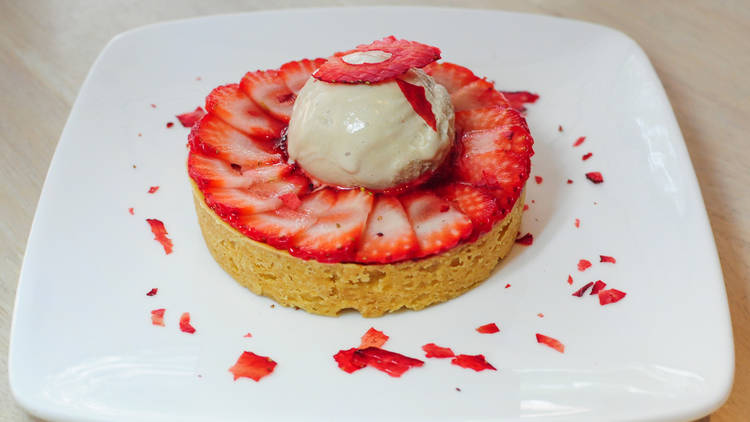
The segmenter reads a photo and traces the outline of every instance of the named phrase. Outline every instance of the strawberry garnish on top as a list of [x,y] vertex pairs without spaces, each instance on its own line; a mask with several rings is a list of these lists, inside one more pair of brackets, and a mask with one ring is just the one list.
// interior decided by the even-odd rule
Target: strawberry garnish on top
[[264,111],[240,89],[239,84],[230,84],[217,87],[206,97],[206,110],[215,115],[235,128],[251,136],[262,138],[278,138],[284,126],[282,122],[271,117]]
[[398,86],[413,109],[433,130],[437,131],[436,124],[436,118],[433,112],[431,103],[427,100],[424,87],[422,86],[409,83],[400,79],[396,79]]
[[357,249],[356,261],[367,263],[386,263],[398,261],[414,256],[418,248],[416,236],[400,201],[395,197],[388,195],[379,195],[375,201]]
[[373,203],[373,197],[371,193],[359,190],[341,190],[336,193],[336,202],[324,213],[319,217],[316,223],[297,234],[292,242],[293,246],[289,250],[292,255],[306,259],[315,259],[322,262],[336,262],[350,260],[354,257],[356,245],[362,233]]
[[480,79],[472,71],[462,66],[447,62],[438,63],[436,62],[425,66],[424,70],[428,74],[438,83],[444,86],[450,95],[464,86],[474,81]]
[[281,74],[278,70],[269,70],[265,71],[248,72],[243,78],[240,83],[240,88],[262,109],[274,117],[280,120],[284,123],[288,124],[296,96],[287,86]]
[[529,103],[533,103],[537,101],[540,95],[524,91],[500,91],[505,97],[508,101],[511,107],[519,112],[524,112],[526,109],[525,104]]
[[285,63],[280,69],[280,74],[286,85],[293,94],[297,95],[314,71],[318,69],[322,64],[326,62],[326,59],[318,58],[313,60],[307,59]]
[[401,199],[417,238],[419,249],[416,258],[439,253],[452,248],[460,241],[471,234],[473,227],[470,219],[446,201],[431,192],[421,190],[404,195]]
[[[405,73],[411,68],[420,68],[440,58],[440,50],[435,47],[412,41],[402,40],[390,36],[366,45],[359,45],[354,49],[342,52],[336,53],[323,64],[313,76],[318,79],[330,83],[374,83],[395,78]],[[360,60],[357,54],[365,52],[379,52],[380,61]]]

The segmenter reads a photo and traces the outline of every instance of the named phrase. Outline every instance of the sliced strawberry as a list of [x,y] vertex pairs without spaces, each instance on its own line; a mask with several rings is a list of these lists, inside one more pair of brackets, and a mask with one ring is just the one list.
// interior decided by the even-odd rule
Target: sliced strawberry
[[495,221],[502,217],[496,202],[495,197],[482,188],[462,183],[451,183],[440,188],[438,192],[441,197],[449,201],[458,208],[461,212],[469,217],[473,225],[473,231],[470,239],[474,239],[491,229]]
[[478,108],[483,108],[495,105],[499,106],[508,107],[509,104],[503,95],[494,89],[494,85],[485,79],[478,79],[451,93],[451,100],[456,112]]
[[[400,40],[390,36],[367,45],[360,45],[352,50],[336,53],[320,66],[314,77],[320,80],[331,83],[373,83],[391,79],[403,74],[411,68],[420,68],[440,58],[440,50],[436,47],[431,46],[412,41]],[[367,60],[363,61],[352,58],[359,53],[368,52],[375,51],[383,53],[381,61],[373,62]]]
[[458,242],[472,234],[473,226],[469,217],[459,211],[448,202],[440,198],[432,192],[424,191],[417,191],[402,196],[401,200],[416,235],[419,246],[417,257],[421,257],[445,251],[454,247]]
[[316,223],[299,233],[293,240],[293,247],[289,249],[292,255],[306,259],[315,259],[322,262],[337,262],[353,259],[357,243],[362,233],[373,203],[373,194],[359,190],[338,191],[335,204],[319,217]]
[[479,130],[493,129],[499,127],[507,127],[520,126],[528,129],[526,121],[520,114],[511,108],[494,105],[489,107],[460,111],[455,113],[455,124],[457,131],[464,132]]
[[214,114],[237,129],[251,136],[262,138],[278,138],[284,126],[283,123],[271,117],[250,99],[240,88],[240,84],[230,84],[215,88],[206,99],[206,107],[207,111]]
[[532,103],[536,102],[540,95],[524,91],[501,91],[501,92],[507,100],[512,108],[520,112],[524,112],[526,109],[525,104]]
[[321,65],[325,63],[327,59],[318,58],[313,60],[307,59],[289,62],[282,65],[279,71],[286,85],[293,94],[297,95],[314,71],[318,69]]
[[273,146],[265,142],[254,139],[234,128],[213,114],[208,114],[198,123],[194,126],[190,134],[189,139],[191,150],[210,156],[217,156],[232,164],[237,164],[243,166],[255,166],[274,163],[282,161],[282,156],[272,150]]
[[492,129],[466,132],[460,137],[454,170],[459,180],[478,186],[486,186],[492,189],[499,189],[503,195],[511,199],[509,204],[498,204],[503,208],[513,203],[520,193],[529,175],[533,141],[527,129],[520,126],[502,126]]
[[424,67],[425,72],[431,76],[438,84],[443,85],[450,94],[454,93],[464,86],[474,81],[479,79],[472,71],[465,67],[447,62],[441,63],[432,63]]
[[188,159],[188,173],[193,180],[197,183],[200,188],[215,187],[242,187],[246,188],[254,184],[278,179],[292,171],[292,167],[284,163],[278,163],[260,167],[243,169],[239,167],[233,167],[223,160],[218,158],[205,156],[198,153],[191,153]]
[[248,72],[243,78],[240,83],[241,89],[262,109],[283,122],[288,123],[291,115],[295,97],[295,95],[286,85],[282,76],[277,70],[269,70],[265,71]]
[[242,231],[252,239],[262,242],[281,249],[287,248],[292,237],[315,222],[315,218],[307,213],[283,207],[272,211],[248,215],[242,215],[237,218]]
[[395,197],[388,195],[377,195],[358,246],[355,258],[357,262],[370,263],[386,263],[403,260],[414,256],[418,248],[416,236],[400,201]]
[[291,175],[278,180],[259,183],[247,188],[207,188],[203,191],[208,205],[222,217],[251,214],[274,210],[280,208],[283,204],[280,196],[290,193],[301,194],[308,188],[307,179],[301,176]]

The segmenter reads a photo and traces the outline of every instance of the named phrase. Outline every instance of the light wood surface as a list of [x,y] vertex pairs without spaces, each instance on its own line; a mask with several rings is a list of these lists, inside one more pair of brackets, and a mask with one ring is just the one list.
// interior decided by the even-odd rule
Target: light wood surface
[[[595,22],[621,30],[636,40],[650,57],[666,89],[684,135],[708,209],[726,280],[735,337],[736,369],[734,389],[728,401],[710,417],[711,422],[750,420],[750,313],[748,308],[750,248],[750,118],[750,2],[746,0],[706,1],[601,1],[597,0],[531,1],[500,1],[478,0],[462,2],[433,1],[389,2],[395,4],[421,4],[501,9],[553,15]],[[0,269],[0,420],[36,421],[21,410],[11,398],[7,380],[7,351],[14,295],[30,225],[49,162],[73,102],[85,76],[98,53],[115,34],[144,24],[194,16],[286,7],[310,7],[312,3],[300,1],[162,1],[154,2],[81,0],[20,2],[0,0],[0,100],[3,114],[0,120]],[[357,0],[319,1],[314,5],[341,6],[367,4]]]

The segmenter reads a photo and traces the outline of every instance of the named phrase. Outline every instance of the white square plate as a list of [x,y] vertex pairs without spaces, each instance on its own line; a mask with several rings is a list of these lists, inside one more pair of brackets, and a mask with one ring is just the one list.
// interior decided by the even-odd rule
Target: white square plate
[[[729,393],[733,371],[733,348],[725,291],[710,227],[685,145],[662,86],[643,51],[626,35],[597,25],[549,17],[475,10],[408,8],[353,8],[279,11],[211,17],[148,26],[116,36],[96,61],[77,99],[54,156],[33,223],[17,295],[10,352],[10,381],[15,398],[30,412],[44,418],[75,421],[236,420],[517,420],[531,418],[559,421],[642,420],[683,420],[703,416],[719,406]],[[523,231],[535,234],[532,247],[517,246],[489,280],[457,299],[417,312],[403,312],[367,320],[352,312],[333,319],[277,306],[239,286],[217,266],[204,246],[195,217],[184,163],[187,129],[164,126],[175,114],[193,109],[215,85],[238,81],[247,70],[274,68],[291,59],[322,56],[391,34],[439,46],[445,60],[462,64],[496,81],[499,89],[526,89],[542,94],[527,114],[537,149],[532,174],[544,177],[542,184],[529,183]],[[357,345],[361,334],[372,325],[392,336],[386,348],[427,361],[397,380],[370,368],[349,375],[339,370],[331,357],[340,349]],[[499,370],[475,373],[423,355],[420,346],[429,342],[451,347],[459,353],[483,353]],[[277,360],[276,372],[257,383],[244,378],[235,382],[227,370],[245,349]],[[599,279],[628,294],[622,301],[602,308],[595,297],[574,298],[570,293],[585,282]],[[143,219],[150,217],[162,219],[174,242],[175,252],[166,257]],[[567,346],[564,355],[536,343],[535,332],[558,338]],[[178,316],[189,310],[198,332],[191,336],[177,330]],[[149,310],[166,307],[166,328],[151,326]],[[502,328],[500,334],[480,335],[473,328],[494,321]],[[606,182],[595,186],[583,177],[590,170],[602,171]],[[575,267],[581,257],[595,263],[583,274]],[[617,264],[598,264],[598,254],[615,256]],[[578,135],[588,137],[582,147],[571,147]],[[145,193],[152,184],[162,187],[153,196]],[[155,297],[144,296],[152,286],[160,289]],[[585,151],[595,154],[589,161],[580,160]],[[571,273],[575,286],[565,283]]]

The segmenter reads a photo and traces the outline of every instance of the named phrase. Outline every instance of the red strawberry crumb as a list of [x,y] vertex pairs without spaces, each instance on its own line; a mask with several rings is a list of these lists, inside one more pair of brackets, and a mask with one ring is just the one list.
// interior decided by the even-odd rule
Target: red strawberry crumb
[[615,258],[610,256],[600,255],[600,262],[605,263],[616,263],[616,259]]
[[505,287],[506,289],[512,286],[510,285],[512,284],[506,284]]
[[251,338],[252,336],[253,335],[249,332],[247,333],[242,337],[245,338]]
[[192,334],[196,331],[194,327],[190,324],[190,316],[189,312],[186,312],[181,315],[179,323],[180,330],[186,333],[188,333]]
[[155,296],[157,294],[158,290],[158,288],[153,288],[148,292],[145,294],[148,296]]
[[585,136],[581,136],[583,137],[580,137],[574,142],[573,147],[577,147],[579,146],[585,141],[586,137]]
[[359,349],[355,348],[339,351],[334,357],[339,367],[346,372],[351,373],[369,365],[393,377],[399,377],[405,372],[414,367],[419,367],[423,366],[424,362],[420,360],[408,357],[404,355],[375,347],[370,347],[363,349]]
[[134,208],[132,207],[131,206],[128,210],[128,212],[132,215],[134,215]]
[[543,182],[543,178],[540,176],[534,176],[535,180],[535,181],[537,184],[541,184]]
[[526,246],[532,245],[533,241],[533,235],[529,233],[528,233],[517,239],[516,238],[515,242]]
[[582,160],[585,161],[592,157],[593,153],[589,152],[590,153],[587,153],[582,156]]
[[603,182],[603,177],[601,173],[597,171],[593,172],[589,172],[585,174],[586,178],[588,179],[595,184],[599,184]]
[[167,122],[166,124],[166,128],[170,128],[174,126],[174,123],[170,121],[171,122]]
[[580,219],[576,218],[574,224],[576,228],[580,228]]
[[539,313],[536,315],[540,318],[543,318],[544,316],[544,314],[543,313]]
[[523,209],[523,211],[527,211],[529,208],[530,207],[526,204],[524,204]]
[[233,375],[235,381],[242,377],[250,378],[257,382],[264,377],[272,373],[276,367],[277,363],[268,357],[257,355],[248,351],[243,351],[234,366],[230,367],[229,370]]
[[483,355],[470,355],[460,354],[451,360],[451,363],[460,367],[472,369],[478,372],[484,370],[496,370],[496,368],[489,363]]
[[476,331],[483,334],[491,334],[496,333],[500,331],[496,324],[494,323],[490,323],[486,324],[476,328]]
[[361,338],[361,344],[358,349],[365,349],[369,347],[382,347],[390,337],[381,332],[371,327]]
[[424,87],[407,82],[400,79],[396,79],[397,84],[417,115],[421,117],[429,127],[436,131],[436,118],[432,110],[432,105],[426,98]]
[[590,293],[590,295],[595,295],[599,293],[606,285],[602,280],[597,280],[594,285]]
[[560,124],[558,127],[558,132],[563,132],[563,128]]
[[367,366],[367,365],[364,361],[356,359],[355,354],[358,349],[356,348],[352,348],[347,350],[341,350],[333,356],[334,359],[337,363],[340,369],[348,373],[352,373]]
[[158,186],[151,186],[148,191],[149,194],[153,194],[158,191],[160,187]]
[[173,244],[171,240],[167,236],[168,233],[165,228],[163,222],[157,219],[146,219],[151,228],[151,230],[155,237],[154,239],[158,241],[163,247],[166,254],[172,253]]
[[138,137],[142,137],[142,133],[139,132],[137,135]]
[[538,343],[543,344],[561,353],[564,353],[564,346],[561,342],[556,339],[537,333],[536,338]]
[[571,285],[572,285],[574,281],[573,280],[572,276],[570,275],[569,274],[567,281],[568,284]]
[[157,106],[156,105],[152,103],[152,104],[149,105],[153,108],[156,108]]
[[160,309],[156,309],[151,311],[151,316],[152,324],[154,325],[161,326],[165,326],[164,321],[165,308],[161,308]]
[[196,79],[196,81],[201,81],[202,79],[202,77],[201,76],[197,76]]
[[568,178],[566,183],[569,184],[573,184],[573,180],[569,179]]
[[427,358],[447,358],[455,356],[454,352],[449,348],[437,346],[437,345],[433,343],[429,343],[422,346],[423,351],[426,353],[425,356]]
[[183,127],[190,128],[207,113],[201,107],[197,107],[194,111],[180,114],[175,117],[179,120]]
[[590,282],[586,284],[578,290],[571,295],[578,297],[582,297],[589,288],[595,283],[592,282]]
[[458,392],[461,392],[461,389],[458,387],[457,387],[454,389]]
[[609,289],[607,290],[602,290],[598,292],[599,301],[602,306],[612,303],[618,302],[619,301],[626,296],[626,293],[615,289]]
[[583,272],[584,271],[590,267],[592,266],[591,262],[585,259],[580,259],[577,266],[579,271]]

